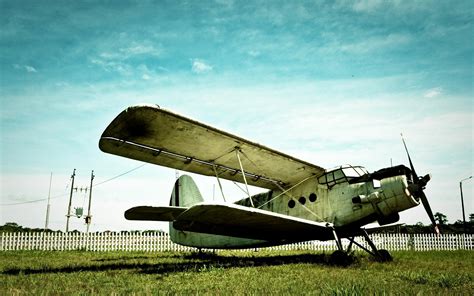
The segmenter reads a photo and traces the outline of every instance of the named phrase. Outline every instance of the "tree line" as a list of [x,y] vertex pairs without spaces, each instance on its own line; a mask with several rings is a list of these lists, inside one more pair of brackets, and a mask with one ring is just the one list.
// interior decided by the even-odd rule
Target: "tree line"
[[[5,232],[40,232],[57,233],[61,233],[64,232],[59,230],[55,231],[50,229],[38,228],[30,228],[21,226],[14,222],[8,222],[0,227],[0,233]],[[103,232],[124,233],[153,233],[157,232],[161,233],[164,231],[160,230],[133,230],[129,231],[123,230],[121,231],[100,231]],[[72,233],[79,233],[81,232],[77,230],[73,230]]]

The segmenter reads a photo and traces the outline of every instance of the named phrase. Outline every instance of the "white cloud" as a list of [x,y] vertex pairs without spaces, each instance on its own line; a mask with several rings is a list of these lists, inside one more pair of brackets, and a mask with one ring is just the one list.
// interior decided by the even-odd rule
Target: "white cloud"
[[15,64],[12,66],[16,69],[20,70],[24,70],[28,72],[29,73],[36,73],[38,72],[37,69],[32,66],[28,65],[23,65]]
[[26,71],[30,73],[34,73],[38,71],[34,68],[34,67],[26,65],[25,67]]
[[122,75],[131,75],[133,71],[131,67],[127,64],[123,63],[119,61],[115,61],[106,59],[96,59],[94,58],[90,60],[92,64],[98,65],[98,66],[102,67],[104,71],[109,72],[117,72],[121,74]]
[[154,47],[155,46],[140,44],[135,44],[135,45],[125,48],[121,48],[120,51],[128,56],[146,54],[154,55],[158,55],[160,54],[160,50]]
[[145,41],[140,43],[136,42],[132,42],[131,45],[119,47],[118,49],[108,49],[99,53],[99,57],[105,60],[123,61],[135,56],[143,55],[154,56],[158,56],[162,54],[162,50],[159,46],[153,45],[149,41]]
[[330,44],[330,46],[326,47],[325,50],[331,52],[335,50],[339,50],[344,52],[355,53],[366,53],[382,49],[391,48],[396,48],[400,46],[406,45],[412,41],[412,37],[407,34],[390,34],[385,36],[376,36],[360,41],[352,43],[342,44]]
[[205,61],[198,59],[193,59],[192,64],[192,71],[195,73],[199,74],[206,73],[212,71],[213,67],[205,62]]
[[142,75],[142,79],[145,80],[149,80],[152,78],[147,74],[146,73]]
[[441,87],[437,87],[428,90],[424,93],[424,97],[429,98],[433,98],[438,96],[442,94],[443,89]]

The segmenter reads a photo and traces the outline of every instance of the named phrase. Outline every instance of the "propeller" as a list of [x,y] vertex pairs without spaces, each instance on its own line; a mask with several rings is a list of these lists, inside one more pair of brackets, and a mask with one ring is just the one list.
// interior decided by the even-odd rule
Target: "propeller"
[[402,139],[408,158],[412,174],[412,178],[413,184],[410,183],[409,190],[416,198],[421,199],[423,205],[432,223],[437,234],[439,235],[440,233],[439,229],[433,214],[427,198],[423,190],[425,189],[426,185],[431,179],[431,175],[428,174],[420,178],[416,173],[415,169],[413,164],[409,153],[402,133],[401,135]]

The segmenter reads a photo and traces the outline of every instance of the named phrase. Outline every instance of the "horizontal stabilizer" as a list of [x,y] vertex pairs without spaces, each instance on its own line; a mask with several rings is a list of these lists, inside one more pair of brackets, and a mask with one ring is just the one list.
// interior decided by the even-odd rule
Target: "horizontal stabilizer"
[[164,207],[140,206],[134,207],[127,210],[124,215],[127,220],[133,220],[156,221],[173,221],[182,213],[189,208],[183,207],[176,207],[172,206]]

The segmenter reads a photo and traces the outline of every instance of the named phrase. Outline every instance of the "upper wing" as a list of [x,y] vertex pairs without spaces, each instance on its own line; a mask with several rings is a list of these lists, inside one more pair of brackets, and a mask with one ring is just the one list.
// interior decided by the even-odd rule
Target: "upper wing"
[[293,185],[304,179],[314,175],[318,176],[325,172],[323,168],[303,161],[263,146],[190,119],[162,109],[158,106],[141,105],[129,107],[113,120],[103,133],[99,142],[100,149],[105,152],[181,170],[211,176],[217,173],[220,178],[240,182],[244,182],[237,154],[239,150],[239,155],[247,181],[251,185],[271,189]]
[[329,223],[316,222],[308,220],[258,209],[225,203],[226,204],[198,204],[191,207],[178,216],[173,223],[173,227],[178,230],[206,233],[245,238],[273,241],[281,241],[326,240],[333,239],[332,225]]

